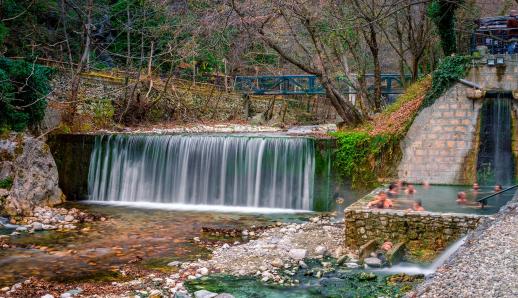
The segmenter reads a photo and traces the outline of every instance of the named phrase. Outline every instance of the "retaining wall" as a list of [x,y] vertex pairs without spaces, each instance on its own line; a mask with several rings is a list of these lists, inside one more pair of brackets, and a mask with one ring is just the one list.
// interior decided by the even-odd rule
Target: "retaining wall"
[[[460,84],[456,84],[442,96],[436,100],[433,105],[422,110],[414,121],[401,145],[403,157],[398,168],[398,175],[400,179],[415,183],[428,182],[434,184],[469,184],[476,181],[476,162],[479,144],[477,126],[483,100],[469,100],[466,95],[467,87]],[[481,62],[472,66],[466,79],[478,84],[486,90],[513,90],[518,88],[518,62],[507,57],[507,65],[496,67],[488,67]],[[516,100],[513,109],[516,115],[517,106]]]
[[441,248],[465,234],[470,230],[475,229],[481,221],[486,216],[456,213],[418,212],[408,212],[403,210],[385,209],[372,209],[365,207],[369,199],[364,198],[349,207],[345,211],[345,245],[350,248],[357,249],[362,245],[373,239],[380,242],[389,241],[396,243],[407,241],[412,241],[415,247]]

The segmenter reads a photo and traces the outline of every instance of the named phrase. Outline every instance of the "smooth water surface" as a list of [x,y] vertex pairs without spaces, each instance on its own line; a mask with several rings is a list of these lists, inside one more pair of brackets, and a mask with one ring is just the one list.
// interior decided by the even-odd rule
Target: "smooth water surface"
[[[410,208],[413,201],[420,200],[426,211],[437,212],[465,213],[476,214],[494,214],[513,197],[515,191],[513,190],[493,197],[487,200],[487,205],[483,208],[478,208],[476,200],[483,198],[494,193],[492,187],[481,187],[478,192],[473,191],[470,186],[462,186],[434,185],[429,187],[425,187],[421,185],[415,185],[417,193],[413,195],[407,195],[402,193],[394,199],[396,208],[401,209]],[[456,203],[457,192],[465,192],[470,203],[466,205],[460,205]]]

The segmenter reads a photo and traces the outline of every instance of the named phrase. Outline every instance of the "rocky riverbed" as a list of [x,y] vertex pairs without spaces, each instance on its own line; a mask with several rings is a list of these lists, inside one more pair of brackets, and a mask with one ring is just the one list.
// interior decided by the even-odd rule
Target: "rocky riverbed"
[[[33,216],[7,218],[0,217],[0,228],[11,231],[10,236],[16,236],[22,233],[32,233],[37,231],[52,230],[73,230],[78,229],[80,224],[88,222],[92,222],[97,219],[102,221],[107,220],[103,217],[97,217],[86,213],[74,208],[68,209],[64,208],[42,207],[36,207],[33,211]],[[7,238],[7,235],[3,235],[2,238]]]
[[468,236],[464,244],[450,259],[445,265],[439,268],[433,277],[417,288],[409,297],[518,297],[518,235],[516,231],[518,227],[518,201],[515,197],[508,205],[504,206],[500,212],[491,220],[487,220]]
[[[356,270],[360,266],[355,253],[342,250],[343,236],[343,224],[334,222],[329,217],[312,217],[307,222],[297,223],[289,223],[273,222],[268,229],[263,225],[246,227],[242,229],[228,229],[204,228],[201,233],[191,239],[192,243],[211,251],[211,256],[199,258],[193,261],[179,260],[170,262],[160,270],[149,270],[141,266],[143,259],[138,257],[112,269],[117,278],[112,281],[100,281],[57,283],[38,278],[30,278],[0,289],[0,297],[75,297],[218,297],[232,297],[227,290],[237,297],[246,297],[251,293],[260,293],[266,297],[312,297],[346,295],[353,293],[363,293],[367,295],[377,295],[381,293],[391,293],[400,297],[404,288],[408,289],[417,279],[406,277],[392,277]],[[226,236],[218,240],[208,240],[216,234]],[[109,220],[116,224],[118,219],[114,218]]]

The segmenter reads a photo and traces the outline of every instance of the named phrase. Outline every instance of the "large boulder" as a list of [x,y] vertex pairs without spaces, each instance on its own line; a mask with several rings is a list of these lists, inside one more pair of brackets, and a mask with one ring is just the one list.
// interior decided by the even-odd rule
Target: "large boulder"
[[13,216],[17,215],[30,216],[35,207],[53,206],[64,202],[65,198],[58,185],[58,171],[54,160],[47,145],[40,139],[31,136],[18,134],[13,134],[7,139],[0,140],[0,167],[3,176],[12,178],[12,185],[8,191],[8,195],[0,203],[0,208],[9,215]]

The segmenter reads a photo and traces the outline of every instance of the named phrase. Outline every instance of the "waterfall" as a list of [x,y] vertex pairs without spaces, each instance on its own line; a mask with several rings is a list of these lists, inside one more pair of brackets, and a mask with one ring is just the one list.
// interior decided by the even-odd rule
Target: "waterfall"
[[279,208],[309,210],[313,208],[312,204],[314,173],[314,140],[305,138],[213,135],[97,135],[91,158],[88,181],[89,189],[89,200],[98,201],[167,203],[179,204]]
[[498,184],[507,185],[511,185],[514,181],[514,163],[512,151],[512,119],[511,115],[512,111],[512,107],[511,99],[498,94],[496,98],[485,100],[481,110],[481,118],[480,143],[477,166],[477,175],[480,183],[488,185]]

